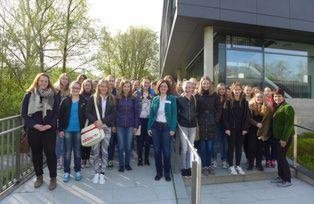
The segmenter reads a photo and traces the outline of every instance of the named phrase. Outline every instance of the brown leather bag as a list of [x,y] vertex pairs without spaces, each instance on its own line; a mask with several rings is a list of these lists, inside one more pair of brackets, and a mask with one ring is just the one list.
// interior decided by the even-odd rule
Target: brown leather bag
[[26,133],[26,132],[23,131],[21,136],[20,139],[20,153],[29,153],[29,146],[28,137]]

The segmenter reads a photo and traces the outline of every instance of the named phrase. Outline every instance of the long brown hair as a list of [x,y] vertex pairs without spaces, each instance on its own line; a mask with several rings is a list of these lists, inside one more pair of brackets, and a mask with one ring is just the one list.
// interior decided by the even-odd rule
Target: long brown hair
[[202,87],[203,80],[204,81],[206,80],[209,81],[209,86],[210,84],[209,89],[208,91],[210,96],[211,95],[215,92],[215,89],[213,83],[208,76],[203,76],[200,80],[199,86],[198,89],[198,93],[201,95],[203,95],[205,91]]
[[156,94],[160,95],[160,88],[161,84],[166,83],[168,87],[167,94],[166,92],[167,95],[172,94],[171,91],[170,86],[168,81],[163,79],[160,79],[157,83],[156,88],[157,86],[157,91],[158,93]]
[[120,84],[119,93],[117,97],[119,99],[123,98],[124,96],[123,90],[123,86],[126,84],[130,84],[130,90],[127,96],[128,98],[132,98],[133,97],[132,93],[133,95],[132,85],[131,81],[130,81],[126,79],[125,79],[123,80],[122,80]]
[[[177,95],[176,86],[176,82],[173,76],[171,75],[166,75],[163,79],[167,81],[168,89],[170,89],[170,93],[173,95]],[[171,84],[168,82],[171,81]]]
[[235,82],[231,85],[230,90],[231,88],[231,96],[229,100],[230,100],[231,106],[232,108],[233,104],[234,100],[235,102],[235,97],[233,91],[236,87],[240,87],[241,89],[241,93],[239,98],[240,104],[241,106],[242,101],[245,100],[245,94],[244,94],[242,86],[240,82]]
[[49,88],[53,90],[55,93],[55,90],[50,79],[50,76],[48,74],[44,73],[41,73],[37,74],[29,88],[28,87],[27,92],[33,92],[35,88],[36,89],[38,88],[38,84],[39,78],[43,76],[48,78],[48,84],[47,88],[49,89]]
[[86,93],[85,92],[85,91],[84,87],[86,83],[90,83],[91,87],[90,94],[94,93],[93,92],[93,84],[91,79],[86,79],[82,82],[81,87],[80,94]]

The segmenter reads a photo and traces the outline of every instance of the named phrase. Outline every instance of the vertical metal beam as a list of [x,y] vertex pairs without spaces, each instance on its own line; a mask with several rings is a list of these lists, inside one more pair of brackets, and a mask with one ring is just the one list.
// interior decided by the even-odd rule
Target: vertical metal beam
[[[297,149],[297,145],[298,141],[296,140],[298,140],[297,136],[298,138],[297,131],[298,133],[297,128],[298,130],[297,126],[295,129],[295,133],[293,137],[293,166],[296,167],[297,167],[297,156],[298,158]],[[298,124],[297,121],[297,117],[295,116],[294,120],[294,124]]]
[[213,26],[208,26],[204,28],[204,76],[206,76],[210,77],[211,80],[213,80],[213,74],[214,76],[213,67],[213,59],[214,45]]

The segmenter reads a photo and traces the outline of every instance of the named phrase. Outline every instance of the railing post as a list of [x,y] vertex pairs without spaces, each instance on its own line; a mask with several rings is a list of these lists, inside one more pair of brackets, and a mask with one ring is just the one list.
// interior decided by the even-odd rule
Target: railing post
[[20,145],[21,133],[20,129],[16,131],[15,130],[15,134],[17,133],[17,135],[15,135],[16,140],[16,169],[15,176],[17,184],[19,182],[20,182],[21,169],[20,160]]
[[[298,130],[297,126],[295,129],[295,133],[293,137],[293,166],[296,167],[297,167],[297,156],[298,158],[297,149],[297,138],[298,136],[297,131],[298,133],[297,128]],[[297,121],[297,117],[295,116],[294,120],[294,124],[298,124]]]
[[200,163],[194,160],[193,162],[192,160],[192,181],[191,198],[191,203],[194,204],[200,204],[201,192],[201,174]]

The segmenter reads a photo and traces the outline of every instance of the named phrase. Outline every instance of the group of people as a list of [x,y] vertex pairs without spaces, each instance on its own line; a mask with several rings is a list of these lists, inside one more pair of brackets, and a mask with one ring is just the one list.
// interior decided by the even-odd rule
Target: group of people
[[[172,147],[171,142],[175,139],[181,143],[179,151],[181,156],[181,176],[191,176],[191,153],[188,147],[188,141],[196,147],[202,160],[202,171],[204,175],[214,174],[218,161],[221,161],[222,168],[229,169],[231,175],[246,174],[240,165],[243,148],[247,159],[247,170],[253,170],[254,164],[258,170],[263,171],[262,159],[266,158],[266,167],[274,167],[277,160],[278,172],[278,177],[271,181],[281,186],[291,186],[291,175],[286,155],[294,130],[293,126],[294,114],[293,108],[285,102],[283,90],[279,88],[273,91],[267,87],[262,91],[257,87],[243,86],[236,81],[229,87],[220,82],[216,88],[209,77],[205,76],[198,80],[194,78],[176,82],[172,76],[168,75],[156,82],[152,82],[148,77],[138,80],[129,80],[125,78],[116,78],[111,75],[98,81],[89,79],[84,75],[79,75],[76,80],[71,82],[67,74],[61,74],[57,82],[53,85],[47,73],[40,73],[35,78],[24,97],[22,104],[22,114],[32,154],[32,159],[36,175],[35,188],[41,187],[43,180],[43,151],[45,155],[51,179],[48,187],[50,191],[56,188],[57,168],[64,169],[63,181],[67,183],[70,179],[72,152],[74,157],[74,178],[78,181],[82,179],[81,169],[92,165],[94,173],[92,183],[105,184],[105,172],[107,168],[113,168],[115,147],[118,146],[118,172],[131,171],[131,155],[136,143],[138,166],[150,165],[149,156],[151,146],[153,145],[156,171],[155,181],[159,181],[164,176],[166,181],[171,181],[171,157]],[[89,124],[93,124],[98,128],[103,129],[106,137],[92,147],[84,147],[81,143],[81,130]]]

